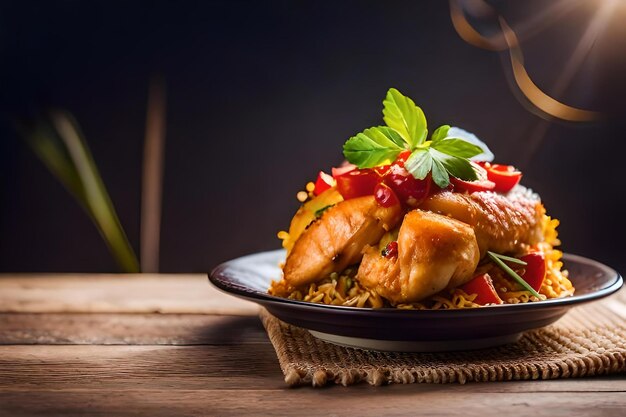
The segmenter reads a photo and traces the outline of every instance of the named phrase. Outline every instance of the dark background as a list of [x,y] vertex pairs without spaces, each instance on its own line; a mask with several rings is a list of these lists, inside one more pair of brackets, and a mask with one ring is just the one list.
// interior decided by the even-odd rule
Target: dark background
[[[206,271],[220,262],[243,254],[280,247],[276,232],[287,227],[296,206],[295,193],[321,169],[328,170],[342,160],[341,145],[351,134],[382,122],[381,103],[388,87],[397,87],[424,109],[431,127],[447,122],[474,132],[491,146],[499,162],[521,165],[525,183],[541,194],[550,214],[560,219],[563,250],[592,257],[625,271],[624,171],[626,42],[621,23],[626,15],[622,6],[599,37],[585,64],[560,99],[576,106],[602,111],[608,116],[604,122],[590,124],[550,123],[537,154],[528,155],[530,137],[545,123],[517,100],[509,85],[503,54],[475,48],[459,38],[451,23],[447,1],[164,2],[69,1],[19,2],[0,4],[0,106],[0,271],[115,271],[119,270],[93,224],[61,185],[49,173],[13,130],[13,119],[53,105],[70,109],[81,124],[122,222],[137,253],[139,248],[140,182],[148,80],[156,73],[166,77],[168,100],[161,253],[161,271]],[[539,86],[550,93],[600,0],[584,2],[523,44],[528,70]],[[492,2],[516,28],[552,5],[553,1]]]

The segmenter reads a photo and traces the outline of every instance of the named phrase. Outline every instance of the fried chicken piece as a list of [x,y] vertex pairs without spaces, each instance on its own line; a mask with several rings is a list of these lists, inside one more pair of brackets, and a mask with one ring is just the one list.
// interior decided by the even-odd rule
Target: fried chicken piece
[[367,245],[377,243],[385,232],[395,227],[401,218],[402,210],[399,204],[389,207],[383,207],[378,204],[373,196],[365,196],[340,202],[334,206],[324,211],[321,217],[310,225],[297,240],[288,255],[283,270],[283,281],[273,285],[273,293],[279,295],[287,293],[293,288],[312,283],[322,279],[334,272],[340,272],[350,265],[358,263],[362,257],[363,248]]
[[444,191],[430,196],[420,205],[420,209],[410,212],[405,216],[398,235],[398,258],[387,259],[373,248],[367,248],[357,275],[358,280],[367,288],[376,290],[379,294],[395,303],[417,302],[447,288],[453,288],[463,284],[472,278],[478,262],[489,250],[500,253],[518,253],[543,240],[541,221],[543,210],[539,201],[522,194],[503,195],[491,192],[480,192],[465,194]]
[[446,191],[430,195],[420,206],[421,209],[448,216],[461,221],[471,226],[474,230],[482,258],[488,250],[500,253],[513,253],[522,252],[527,247],[543,240],[541,221],[543,212],[541,203],[522,194],[516,194],[504,195],[491,192],[477,192],[470,194],[464,194]]
[[428,297],[442,290],[460,285],[471,279],[480,258],[478,244],[472,227],[460,221],[438,214],[418,209],[410,212],[405,216],[398,234],[398,257],[385,258],[376,248],[368,246],[357,274],[357,278],[362,285],[375,291],[395,304],[415,302]]

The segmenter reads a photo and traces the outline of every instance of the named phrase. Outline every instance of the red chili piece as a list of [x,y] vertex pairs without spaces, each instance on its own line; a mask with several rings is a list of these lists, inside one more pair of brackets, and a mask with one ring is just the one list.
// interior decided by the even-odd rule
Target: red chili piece
[[521,257],[520,259],[528,264],[524,268],[524,272],[520,275],[535,291],[539,291],[545,278],[546,272],[545,256],[540,252],[533,252]]
[[395,205],[400,204],[398,197],[394,191],[390,187],[383,183],[380,183],[375,186],[374,192],[374,196],[379,205],[383,207],[391,207]]
[[333,177],[326,173],[321,170],[318,175],[317,179],[315,183],[315,187],[313,192],[316,196],[331,188],[334,184],[332,183],[334,182]]
[[411,151],[407,150],[408,151],[404,151],[399,154],[394,162],[394,164],[404,167],[404,165],[406,161],[410,156],[412,153]]
[[337,184],[337,189],[344,199],[349,199],[373,194],[381,205],[388,207],[399,202],[406,207],[415,208],[430,194],[432,180],[430,175],[422,180],[418,180],[404,168],[404,163],[411,153],[410,151],[403,151],[393,164],[380,166],[368,169],[350,169],[347,173],[333,167],[333,176]]
[[335,178],[350,171],[357,169],[356,165],[349,163],[346,162],[339,167],[333,167],[331,173],[332,171],[332,176]]
[[383,180],[385,184],[392,188],[402,203],[410,207],[417,207],[429,195],[431,180],[429,176],[422,180],[417,179],[400,164],[393,163],[385,175]]
[[476,294],[477,296],[474,300],[475,303],[480,305],[491,304],[503,304],[502,300],[498,295],[495,289],[491,278],[488,273],[484,273],[475,277],[470,281],[459,288],[469,295]]
[[478,177],[478,179],[473,181],[468,181],[462,180],[452,176],[450,176],[450,181],[454,187],[454,191],[458,191],[471,193],[475,192],[484,191],[492,191],[495,187],[495,183],[489,180],[487,174],[487,170],[482,166],[476,163],[472,163]]
[[382,256],[389,259],[393,258],[398,256],[398,243],[397,241],[393,241],[388,243],[381,253]]
[[374,194],[374,190],[376,186],[380,181],[380,176],[373,169],[355,169],[338,176],[335,179],[337,183],[337,189],[344,199],[349,199]]
[[496,184],[495,185],[494,190],[502,193],[507,193],[519,183],[523,174],[514,167],[515,166],[510,165],[490,164],[488,161],[482,164],[486,170],[488,179]]

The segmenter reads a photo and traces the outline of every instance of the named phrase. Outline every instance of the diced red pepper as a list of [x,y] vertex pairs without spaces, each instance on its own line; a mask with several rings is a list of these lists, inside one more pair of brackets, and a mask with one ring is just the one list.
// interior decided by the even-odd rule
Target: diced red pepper
[[524,272],[520,275],[535,291],[539,291],[545,278],[546,272],[546,266],[544,254],[540,252],[533,252],[521,257],[520,259],[528,264],[524,268]]
[[[430,176],[422,180],[418,180],[404,168],[404,162],[410,155],[411,151],[403,151],[392,165],[385,165],[367,169],[357,169],[353,167],[345,168],[333,168],[333,175],[339,192],[345,199],[349,199],[367,195],[374,195],[380,204],[388,207],[399,202],[409,207],[417,207],[430,193],[432,180]],[[325,181],[321,172],[318,181]]]
[[392,165],[381,165],[383,166],[378,166],[371,169],[375,170],[381,177],[383,177],[388,173],[391,166]]
[[431,186],[431,179],[429,175],[424,180],[418,180],[401,165],[395,161],[384,176],[383,180],[385,184],[392,188],[402,203],[409,207],[417,207],[429,195]]
[[457,178],[451,176],[450,179],[451,184],[454,186],[454,191],[461,192],[467,192],[469,193],[485,191],[490,191],[494,190],[495,184],[491,181],[487,180],[467,181],[461,180]]
[[480,305],[493,304],[503,304],[502,300],[498,295],[496,291],[491,278],[488,273],[484,273],[475,277],[470,281],[459,288],[469,295],[473,294],[477,295],[473,302]]
[[349,199],[374,194],[374,189],[381,180],[381,179],[378,173],[372,169],[354,169],[336,177],[337,189],[344,199]]
[[390,187],[383,183],[380,183],[375,186],[374,193],[375,198],[379,205],[383,207],[391,207],[395,205],[400,204],[398,197],[394,191]]
[[384,257],[390,259],[398,256],[398,242],[396,241],[390,241],[383,250],[381,254]]
[[404,167],[404,164],[408,158],[409,158],[413,151],[407,150],[405,151],[404,151],[399,154],[394,162],[394,164]]
[[489,162],[485,162],[483,165],[487,172],[487,176],[489,180],[495,183],[494,191],[505,193],[509,192],[513,188],[520,182],[522,175],[514,166],[510,165],[490,164]]
[[317,179],[315,183],[315,187],[313,192],[316,196],[331,188],[331,187],[335,185],[335,181],[332,176],[322,171],[320,171],[318,175]]
[[345,162],[344,164],[343,164],[339,167],[333,167],[332,170],[332,175],[335,179],[338,176],[342,175],[350,171],[357,169],[357,166],[353,164]]
[[459,179],[453,176],[450,176],[450,182],[454,187],[454,191],[465,191],[469,193],[477,192],[482,191],[489,191],[494,190],[496,184],[492,181],[488,179],[487,170],[482,166],[478,164],[472,162],[473,167],[476,172],[478,179],[473,181],[467,181]]

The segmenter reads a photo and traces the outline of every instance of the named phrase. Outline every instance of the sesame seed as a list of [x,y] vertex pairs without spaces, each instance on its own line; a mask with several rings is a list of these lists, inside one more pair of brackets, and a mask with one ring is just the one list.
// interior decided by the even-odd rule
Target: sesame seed
[[308,193],[304,191],[301,191],[297,193],[296,197],[300,202],[304,202],[306,201],[308,197]]

